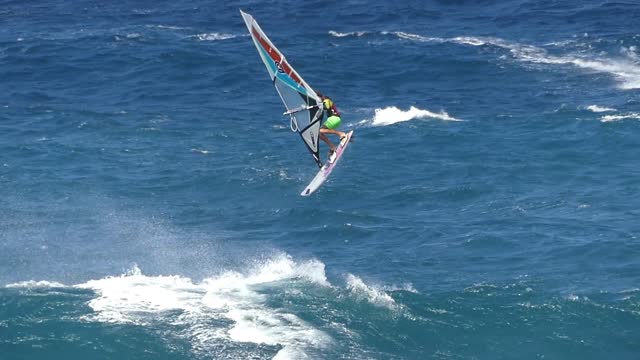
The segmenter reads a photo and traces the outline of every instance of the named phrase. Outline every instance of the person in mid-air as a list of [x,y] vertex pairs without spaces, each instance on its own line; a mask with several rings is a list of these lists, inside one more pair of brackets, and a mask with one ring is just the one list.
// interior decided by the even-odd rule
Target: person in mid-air
[[337,108],[334,102],[328,97],[319,92],[316,92],[322,101],[323,111],[326,113],[327,117],[324,123],[320,129],[320,137],[329,147],[329,158],[335,151],[336,147],[325,134],[339,135],[341,142],[347,135],[347,133],[337,130],[341,123],[340,113]]

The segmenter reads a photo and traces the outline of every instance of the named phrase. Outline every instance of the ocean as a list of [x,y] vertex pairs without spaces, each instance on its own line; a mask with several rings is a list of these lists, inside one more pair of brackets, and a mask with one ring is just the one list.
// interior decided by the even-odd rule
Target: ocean
[[[640,27],[640,3],[634,0],[485,0],[201,1],[1,0],[0,11],[0,359],[640,359]],[[342,113],[342,130],[354,130],[355,139],[326,183],[311,197],[298,196],[318,169],[298,135],[290,131],[284,109],[240,15],[240,9],[252,15],[305,81],[333,99]]]

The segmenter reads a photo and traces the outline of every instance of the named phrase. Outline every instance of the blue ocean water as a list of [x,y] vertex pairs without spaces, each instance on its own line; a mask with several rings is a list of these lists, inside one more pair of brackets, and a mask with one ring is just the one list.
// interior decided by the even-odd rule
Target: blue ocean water
[[[640,56],[639,3],[630,0],[388,1],[147,1],[127,2],[2,0],[0,10],[0,359],[638,359],[640,355],[640,169]],[[290,132],[283,108],[238,11],[248,11],[310,85],[333,97],[343,114],[343,129],[355,129],[356,138],[327,183],[309,199],[298,195],[318,170],[297,135]]]

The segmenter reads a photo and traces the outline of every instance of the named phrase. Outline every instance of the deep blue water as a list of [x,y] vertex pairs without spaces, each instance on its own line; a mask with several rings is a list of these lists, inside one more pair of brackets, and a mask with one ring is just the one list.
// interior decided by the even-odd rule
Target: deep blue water
[[[0,1],[0,358],[5,359],[583,359],[638,359],[640,355],[640,157],[640,4],[636,1],[521,0],[499,1],[162,1],[108,2],[64,1]],[[250,12],[309,84],[334,98],[343,115],[343,129],[355,129],[356,137],[328,182],[309,199],[298,195],[318,170],[296,134],[290,133],[283,108],[237,10]]]

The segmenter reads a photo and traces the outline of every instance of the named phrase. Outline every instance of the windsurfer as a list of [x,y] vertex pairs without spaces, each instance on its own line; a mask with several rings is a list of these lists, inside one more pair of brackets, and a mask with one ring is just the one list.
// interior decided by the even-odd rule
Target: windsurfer
[[332,99],[324,95],[321,92],[315,91],[322,101],[323,111],[327,116],[325,121],[320,130],[319,136],[329,147],[329,158],[335,151],[336,147],[329,139],[326,134],[331,134],[339,136],[341,141],[347,136],[347,133],[337,130],[341,123],[340,113]]

